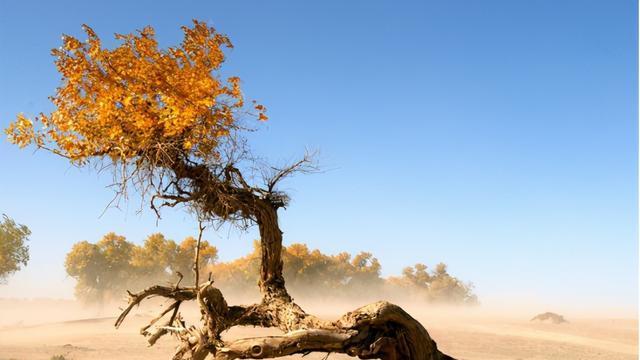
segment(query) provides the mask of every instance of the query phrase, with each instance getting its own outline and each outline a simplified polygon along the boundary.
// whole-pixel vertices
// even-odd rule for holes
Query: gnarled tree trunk
[[[283,268],[282,251],[282,232],[279,227],[278,222],[277,208],[272,205],[269,201],[263,200],[258,202],[255,213],[261,241],[261,256],[260,279],[259,286],[263,296],[277,296],[288,297],[282,272]]]
[[[235,214],[252,219],[258,226],[261,239],[261,261],[259,287],[262,294],[262,302],[247,306],[228,306],[222,294],[210,281],[188,288],[155,286],[136,294],[130,293],[130,302],[116,322],[116,326],[120,325],[131,309],[149,296],[161,296],[175,300],[173,304],[141,331],[152,345],[164,333],[173,333],[182,341],[174,359],[202,360],[210,355],[216,360],[274,358],[294,354],[305,354],[316,351],[323,352],[343,353],[363,359],[406,360],[443,360],[452,358],[440,352],[425,328],[401,308],[393,304],[383,301],[367,305],[346,314],[336,321],[325,321],[307,313],[293,301],[286,289],[283,274],[282,245],[282,232],[279,227],[277,210],[284,205],[283,199],[270,190],[267,192],[247,186],[237,169],[225,169],[226,179],[221,181],[204,168],[180,164],[174,170],[178,178],[191,180],[192,193],[198,194],[196,200],[205,213],[225,219]],[[232,327],[243,325],[277,327],[283,331],[284,335],[243,339],[224,343],[219,334]],[[202,328],[188,327],[180,317],[178,310],[181,302],[198,299],[204,324]],[[169,320],[152,334],[147,329],[167,313],[171,313]]]
[[[339,352],[366,359],[376,358],[385,359],[437,360],[451,358],[441,353],[423,326],[398,306],[383,301],[364,306],[345,315],[335,322],[326,322],[308,314],[292,301],[285,287],[282,272],[282,232],[278,226],[277,207],[266,202],[256,215],[261,237],[261,252],[262,250],[260,284],[263,300],[259,311],[273,318],[273,325],[289,333],[282,336],[239,340],[228,345],[219,354],[215,359],[254,358],[275,357],[312,351]]]

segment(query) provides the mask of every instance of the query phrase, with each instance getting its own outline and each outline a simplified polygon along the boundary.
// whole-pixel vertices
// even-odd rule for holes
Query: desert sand
[[[569,323],[557,324],[530,322],[531,316],[546,309],[535,309],[528,313],[498,314],[483,310],[481,306],[474,308],[446,308],[424,305],[401,304],[415,317],[422,322],[443,351],[458,359],[541,359],[588,360],[592,359],[629,360],[638,358],[638,345],[637,318],[568,318]],[[113,307],[87,308],[69,300],[0,300],[0,359],[48,360],[55,355],[63,355],[66,359],[75,360],[88,359],[117,360],[170,359],[176,343],[171,337],[162,338],[154,347],[148,347],[146,341],[137,331],[151,319],[156,308],[150,305],[140,307],[117,331],[113,326],[117,309]],[[358,305],[352,304],[314,305],[310,303],[304,305],[308,310],[328,319],[337,317]],[[224,335],[229,339],[279,333],[274,329],[236,328]],[[311,354],[304,359],[323,359],[326,354]],[[331,354],[328,359],[348,359],[347,355]],[[196,317],[195,309],[185,309],[193,312],[186,317]]]

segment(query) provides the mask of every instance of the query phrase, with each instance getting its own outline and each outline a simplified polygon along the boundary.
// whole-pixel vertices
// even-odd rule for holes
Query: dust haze
[[[530,321],[532,317],[549,309],[510,306],[508,310],[483,305],[465,306],[437,305],[401,299],[391,299],[423,323],[442,350],[459,359],[636,359],[638,354],[637,318],[608,318],[600,314],[563,314],[569,322],[560,324]],[[163,337],[154,347],[148,347],[145,338],[139,335],[139,329],[155,316],[159,305],[167,306],[163,301],[155,299],[141,305],[119,330],[113,327],[118,308],[125,305],[125,301],[98,305],[87,305],[74,300],[32,299],[0,299],[0,359],[51,359],[55,356],[62,356],[66,359],[170,359],[177,342],[171,337]],[[375,299],[357,299],[332,300],[293,293],[300,304],[323,318],[334,319],[349,311]],[[224,335],[228,339],[277,334],[279,330],[243,327],[233,329]],[[188,321],[198,320],[196,304],[190,304],[183,311]],[[231,294],[227,297],[230,303],[250,303],[258,299]],[[323,359],[325,354],[309,354],[306,359]],[[330,359],[348,359],[347,355],[331,354]]]
[[[333,320],[365,304],[386,300],[398,304],[425,326],[442,351],[460,359],[636,359],[638,352],[637,315],[614,318],[604,309],[598,312],[573,309],[568,313],[561,312],[568,307],[549,308],[533,303],[502,303],[475,297],[473,286],[460,279],[442,263],[432,267],[420,264],[409,266],[399,276],[381,277],[381,265],[373,254],[326,254],[298,243],[283,248],[285,275],[291,294],[300,305],[324,319]],[[138,331],[170,303],[156,297],[143,302],[124,323],[120,330],[113,327],[116,317],[126,305],[125,288],[135,292],[153,284],[174,285],[179,277],[185,284],[193,281],[189,276],[191,253],[193,239],[189,238],[179,244],[158,234],[151,235],[140,247],[114,234],[108,234],[95,245],[84,242],[72,249],[66,259],[68,275],[76,280],[76,300],[34,299],[0,299],[0,360],[17,359],[69,360],[78,359],[170,359],[179,341],[167,335],[151,348]],[[229,262],[216,261],[217,248],[204,245],[205,273],[214,273],[215,283],[224,294],[229,304],[249,304],[259,302],[261,295],[258,289],[259,250],[257,244],[252,253]],[[239,327],[223,333],[226,340],[278,334],[280,330],[248,327]],[[188,324],[198,324],[200,315],[195,302],[182,306],[181,313]],[[109,262],[108,254],[114,254],[117,249],[130,249],[116,257],[122,264]],[[78,246],[95,248],[90,259]],[[325,353],[309,354],[306,359],[324,359]],[[348,359],[347,355],[331,354],[332,359]],[[155,259],[151,262],[142,262],[137,259]],[[531,321],[536,315],[543,321]]]

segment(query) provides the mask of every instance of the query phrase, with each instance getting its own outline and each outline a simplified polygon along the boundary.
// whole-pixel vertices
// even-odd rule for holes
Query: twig
[[[203,232],[206,227],[204,226],[203,225],[202,220],[199,220],[199,233],[196,246],[195,256],[193,268],[195,275],[195,288],[198,289],[199,287],[199,262],[200,248]]]

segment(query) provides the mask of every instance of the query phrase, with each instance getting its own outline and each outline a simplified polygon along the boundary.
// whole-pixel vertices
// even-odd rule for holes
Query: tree
[[[104,288],[102,280],[102,275],[106,267],[104,257],[99,247],[86,241],[75,244],[67,255],[65,261],[65,268],[68,275],[76,279],[75,293],[77,298],[87,301],[102,301],[104,298]]]
[[[243,134],[249,127],[242,122],[244,115],[254,115],[259,120],[267,120],[263,105],[255,103],[250,109],[245,104],[237,77],[222,78],[220,68],[225,60],[224,49],[232,47],[229,39],[204,23],[195,20],[192,27],[183,27],[184,39],[179,46],[160,49],[150,26],[135,34],[115,35],[121,44],[113,49],[103,49],[100,39],[90,27],[84,26],[88,40],[81,41],[71,36],[63,36],[63,47],[52,51],[63,82],[52,99],[55,110],[48,115],[42,114],[31,120],[21,114],[6,130],[10,140],[21,147],[31,144],[67,158],[74,164],[81,166],[95,164],[101,168],[111,167],[120,194],[125,194],[127,185],[133,185],[143,194],[150,194],[150,206],[158,214],[163,206],[185,206],[197,214],[199,221],[233,222],[241,226],[257,225],[260,236],[260,265],[259,288],[262,294],[262,302],[249,306],[228,306],[221,292],[209,281],[189,287],[152,287],[131,296],[129,305],[117,320],[119,326],[131,309],[148,296],[157,295],[173,299],[173,304],[160,315],[170,314],[167,322],[155,332],[143,331],[151,344],[171,329],[183,341],[175,359],[203,359],[210,354],[219,359],[275,357],[312,351],[341,352],[364,358],[383,358],[438,359],[445,358],[422,325],[397,306],[386,302],[371,304],[349,313],[336,322],[327,322],[307,313],[293,301],[286,288],[283,275],[282,234],[278,222],[278,210],[288,204],[289,197],[277,188],[282,180],[295,173],[312,171],[315,167],[311,157],[305,155],[300,161],[284,166],[262,166],[250,153]],[[236,325],[276,326],[287,334],[279,337],[249,339],[224,343],[220,333]],[[203,328],[187,327],[178,315],[180,304],[188,300],[198,300],[203,316]],[[249,175],[255,167],[260,167],[261,179]],[[194,274],[198,280],[198,266]]]
[[[171,267],[173,274],[183,274],[188,282],[193,282],[195,279],[192,273],[196,250],[198,242],[196,238],[189,236],[184,239],[177,248],[177,252],[173,263]],[[218,251],[216,247],[210,245],[208,241],[201,241],[199,245],[198,268],[200,269],[204,269],[214,264],[218,258]]]
[[[392,287],[397,288],[404,289],[424,300],[431,302],[438,302],[450,304],[477,304],[478,299],[473,293],[473,285],[464,283],[448,273],[446,264],[442,263],[437,264],[434,270],[429,272],[426,265],[419,263],[412,267],[408,267],[404,269],[401,277],[397,278],[392,277],[388,281]]]
[[[134,249],[134,245],[128,242],[125,237],[112,232],[107,234],[95,244],[84,241],[75,244],[67,255],[65,261],[65,267],[68,275],[77,280],[75,290],[77,298],[88,302],[101,302],[105,300],[114,298],[117,294],[121,294],[131,282],[131,275],[134,271],[131,260]]]
[[[171,274],[171,270],[170,266],[175,260],[177,249],[177,244],[172,240],[166,239],[164,235],[160,233],[149,235],[145,240],[142,247],[135,247],[132,263],[136,271],[140,276],[153,279],[163,280]]]
[[[22,266],[26,266],[29,259],[29,248],[26,242],[31,232],[25,225],[17,224],[12,219],[3,214],[3,219],[0,223],[0,283],[4,283],[10,275],[20,270]]]
[[[253,246],[253,251],[247,255],[232,261],[215,263],[208,268],[211,273],[215,274],[215,280],[223,287],[237,294],[244,295],[254,294],[255,287],[259,280],[260,266],[260,245],[259,241],[254,241]]]
[[[133,245],[125,240],[127,239],[112,232],[107,234],[97,243],[97,247],[101,255],[103,261],[102,274],[100,277],[101,288],[106,289],[122,290],[121,286],[125,284],[132,271],[130,260],[133,250]]]
[[[323,254],[319,249],[310,250],[306,244],[295,243],[283,248],[283,274],[289,289],[296,295],[315,299],[330,298],[343,300],[347,298],[352,300],[372,296],[391,296],[401,298],[411,297],[420,302],[441,302],[451,304],[474,304],[476,300],[470,287],[448,273],[445,264],[438,264],[435,271],[428,273],[426,265],[420,264],[405,268],[401,277],[382,278],[380,274],[381,265],[371,253],[361,252],[353,257],[345,252],[334,255]],[[108,233],[94,245],[85,241],[75,244],[67,256],[67,274],[76,279],[76,294],[79,299],[89,302],[99,302],[119,299],[123,290],[129,288],[142,288],[155,283],[164,283],[180,277],[184,283],[192,283],[196,280],[192,271],[198,239],[188,236],[179,245],[159,233],[149,235],[141,245],[137,245],[114,233]],[[256,241],[252,252],[241,258],[227,262],[217,262],[217,249],[205,241],[201,241],[198,267],[206,273],[215,274],[216,285],[226,293],[245,298],[256,295],[260,264],[260,242]]]
[[[122,292],[129,288],[138,288],[156,282],[166,282],[184,274],[187,280],[193,282],[194,278],[191,273],[197,240],[192,237],[187,237],[178,246],[173,240],[167,239],[161,233],[155,233],[147,237],[141,247],[128,241],[123,237],[112,232],[103,236],[101,240],[94,244],[84,241],[74,244],[71,250],[67,255],[65,263],[67,274],[76,280],[76,297],[87,302],[101,302],[121,298]],[[200,246],[200,254],[199,261],[201,268],[212,265],[217,257],[217,249],[210,245],[207,241],[203,241]]]
[[[430,282],[429,293],[429,300],[451,303],[452,302],[458,302],[477,303],[477,297],[470,292],[474,285],[471,284],[465,284],[456,278],[451,276],[447,271],[447,266],[443,263],[437,264]]]

